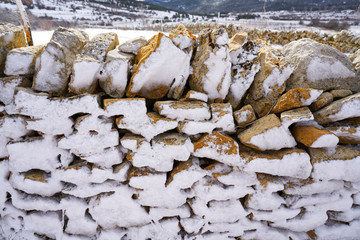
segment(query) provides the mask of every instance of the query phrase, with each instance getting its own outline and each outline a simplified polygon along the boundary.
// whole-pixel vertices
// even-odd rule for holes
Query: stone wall
[[[60,28],[55,31],[50,42],[44,46],[20,47],[12,43],[21,42],[25,36],[15,34],[13,26],[2,24],[0,34],[2,65],[0,83],[0,239],[232,239],[356,239],[360,234],[360,87],[359,76],[349,58],[332,47],[307,39],[292,41],[283,47],[275,47],[260,39],[249,38],[248,33],[237,33],[229,40],[225,29],[203,29],[197,38],[182,25],[167,35],[160,33],[148,41],[140,37],[120,45],[115,33],[100,34],[89,40],[87,34],[79,30]]]

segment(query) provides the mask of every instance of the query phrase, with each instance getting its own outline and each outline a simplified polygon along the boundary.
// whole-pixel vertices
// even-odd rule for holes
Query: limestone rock
[[[256,74],[260,69],[260,64],[258,56],[258,52],[262,46],[261,42],[252,41],[246,39],[247,34],[243,33],[237,33],[233,38],[229,40],[230,54],[231,59],[232,63],[232,72],[230,89],[226,99],[232,104],[233,108],[237,108],[254,80]]]
[[[282,125],[285,126],[289,127],[291,124],[299,122],[305,122],[314,120],[314,117],[312,113],[308,107],[301,107],[303,108],[299,108],[286,111],[281,113],[280,117]]]
[[[327,126],[326,129],[330,131],[334,134],[339,138],[339,142],[345,144],[360,144],[360,126],[356,124],[348,124],[336,123],[332,126]]]
[[[102,33],[98,34],[91,39],[91,41],[87,42],[81,52],[77,55],[73,65],[72,71],[71,80],[69,84],[69,91],[76,94],[87,93],[93,93],[97,86],[98,75],[101,65],[105,60],[106,54],[117,46],[119,42],[116,33],[110,33]]]
[[[325,90],[336,89],[347,89],[356,92],[360,92],[360,85],[358,84],[359,78],[356,74],[355,70],[347,56],[346,56],[334,48],[321,44],[309,39],[302,39],[300,40],[292,42],[283,47],[283,53],[287,61],[295,67],[294,72],[288,81],[286,86],[288,90],[294,88],[300,87],[307,88],[313,88]]]
[[[199,40],[194,59],[192,62],[193,72],[190,76],[189,81],[191,89],[205,93],[208,95],[209,99],[213,101],[217,99],[224,100],[229,90],[231,79],[231,65],[229,51],[227,43],[228,41],[228,36],[224,29],[216,29],[212,30],[208,29],[203,29],[199,35]]]
[[[300,142],[306,146],[312,148],[323,148],[334,147],[338,144],[339,140],[337,136],[329,131],[325,129],[322,129],[318,127],[309,125],[296,125],[292,127],[292,131],[291,131],[296,141]]]
[[[261,69],[256,75],[253,83],[248,91],[248,94],[245,100],[245,104],[251,104],[258,116],[262,117],[269,113],[281,94],[285,91],[286,82],[293,70],[289,63],[284,59],[279,51],[266,45],[259,50],[259,58]]]
[[[13,49],[8,53],[5,64],[5,68],[4,73],[9,76],[28,75],[33,75],[35,71],[35,61],[37,57],[38,57],[44,46],[42,45],[37,45],[39,46],[34,46],[18,48]]]
[[[360,181],[360,175],[358,174],[360,170],[360,151],[355,149],[339,145],[338,145],[334,151],[329,151],[326,149],[320,149],[310,148],[309,153],[311,157],[311,161],[313,165],[313,169],[312,176],[314,179],[325,180],[333,180],[331,179],[349,181],[356,182]]]
[[[145,45],[146,45],[148,41],[144,38],[146,37],[141,36],[127,41],[126,42],[119,45],[118,49],[120,52],[137,55],[139,50]]]
[[[206,103],[199,101],[157,101],[154,106],[154,110],[158,112],[159,114],[171,119],[182,120],[192,120],[197,121],[206,120],[210,119],[211,116],[208,105]]]
[[[26,78],[22,77],[3,77],[5,78],[0,78],[0,102],[4,103],[5,105],[9,105],[12,103],[15,92],[16,87],[27,87],[31,86],[31,82]]]
[[[106,58],[105,62],[102,67],[99,73],[99,83],[101,88],[110,96],[115,98],[119,98],[123,97],[127,84],[130,68],[132,64],[133,60],[133,56],[129,54],[125,54],[120,52],[116,49],[108,52]]]
[[[190,69],[190,61],[191,55],[178,48],[172,41],[170,38],[161,33],[160,33],[149,40],[148,44],[141,48],[136,56],[134,68],[132,76],[126,92],[127,97],[141,96],[152,99],[158,99],[167,96],[177,99],[181,96],[188,78]]]
[[[264,173],[277,176],[284,176],[305,179],[307,179],[310,175],[312,168],[310,161],[310,156],[304,150],[296,149],[288,149],[286,150],[280,150],[275,152],[263,153],[259,153],[254,151],[250,151],[246,152],[241,151],[240,156],[246,159],[247,162],[244,168],[244,171],[255,172],[260,173]]]
[[[235,126],[233,118],[232,106],[228,103],[214,103],[210,105],[212,117],[212,119],[207,121],[203,120],[204,121],[196,121],[186,120],[182,121],[178,127],[178,131],[184,133],[188,135],[194,135],[200,133],[211,133],[215,129],[221,130],[228,133],[235,133]]]
[[[234,117],[238,126],[240,127],[244,127],[248,125],[252,122],[256,120],[256,116],[254,111],[251,105],[247,105],[234,112]]]
[[[196,38],[188,29],[186,29],[184,25],[180,24],[177,28],[171,31],[169,35],[170,38],[173,42],[178,48],[187,52],[191,54],[193,50],[195,44]]]
[[[196,100],[206,102],[208,101],[208,96],[206,94],[192,90],[188,91],[184,99],[185,100]]]
[[[200,139],[193,143],[194,147],[194,151],[193,155],[199,157],[203,157],[210,158],[231,166],[235,166],[242,167],[245,163],[243,159],[240,158],[239,153],[239,147],[237,142],[232,138],[226,135],[222,134],[218,132],[213,132],[209,134],[204,134]]]
[[[238,137],[243,144],[255,149],[263,151],[266,150],[278,150],[284,148],[290,148],[296,146],[296,143],[289,130],[286,126],[282,125],[279,118],[275,114],[271,114],[266,116],[259,119],[252,125],[247,129],[239,134]]]
[[[35,74],[32,88],[35,90],[47,92],[54,95],[62,95],[67,89],[70,73],[71,75],[71,68],[74,62],[76,54],[81,50],[88,38],[87,34],[81,31],[72,29],[67,29],[60,27],[53,33],[51,41],[45,46],[36,60],[35,67]]]
[[[332,90],[329,92],[333,95],[334,99],[348,97],[346,96],[352,95],[352,91],[351,90],[341,89],[334,89],[336,90]]]
[[[27,43],[24,30],[22,26],[16,26],[12,24],[3,22],[5,23],[0,23],[0,77],[3,76],[4,69],[5,65],[6,56],[10,50],[15,48],[26,47]]]
[[[313,102],[319,97],[322,92],[322,90],[310,89],[299,88],[295,88],[290,90],[281,96],[272,110],[273,113],[281,113],[281,112],[295,108],[306,106],[310,105]]]
[[[324,107],[332,102],[334,98],[332,94],[328,92],[325,92],[320,95],[320,96],[316,101],[312,103],[310,107],[312,111],[316,111]]]
[[[319,124],[323,124],[337,121],[349,118],[358,117],[360,116],[360,93],[357,93],[336,101],[332,103],[326,107],[314,113],[314,116],[316,120]]]

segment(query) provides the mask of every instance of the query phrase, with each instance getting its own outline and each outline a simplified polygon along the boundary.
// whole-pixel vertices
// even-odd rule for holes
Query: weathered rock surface
[[[72,66],[74,62],[76,54],[79,53],[82,48],[88,40],[88,35],[82,31],[71,29],[67,29],[60,27],[53,33],[51,41],[44,48],[36,60],[34,81],[32,86],[34,90],[47,92],[54,95],[58,95],[62,94],[66,91]]]
[[[260,65],[258,57],[258,52],[263,44],[259,42],[247,40],[247,34],[241,32],[234,35],[229,41],[230,54],[232,65],[232,70],[231,83],[229,93],[226,98],[232,105],[235,110],[238,107],[246,92],[251,85],[254,80],[256,74],[260,69]]]
[[[296,146],[296,143],[289,130],[287,127],[282,125],[279,118],[275,114],[271,114],[266,116],[259,119],[252,125],[244,131],[239,134],[238,137],[241,143],[257,150],[262,150],[260,151],[269,150],[278,150],[284,148],[290,148]]]
[[[194,59],[192,62],[193,72],[189,77],[190,88],[194,90],[206,93],[211,101],[218,99],[223,101],[228,93],[231,80],[231,65],[228,44],[228,36],[224,29],[204,29],[199,35],[199,40]]]
[[[4,73],[9,76],[28,75],[33,75],[35,71],[35,62],[37,57],[38,57],[44,46],[42,45],[37,45],[39,46],[34,46],[18,48],[13,49],[8,53],[5,64],[5,68]]]
[[[269,113],[281,94],[285,91],[286,82],[293,70],[289,63],[284,59],[279,51],[269,46],[265,45],[259,51],[259,58],[261,70],[255,75],[255,78],[253,83],[248,91],[248,94],[245,100],[245,104],[251,104],[258,116],[262,117]]]
[[[22,26],[16,26],[12,24],[8,23],[0,23],[0,77],[3,76],[6,58],[7,55],[10,50],[15,48],[26,47],[27,43],[24,30]]]
[[[213,132],[209,134],[204,134],[200,139],[193,143],[194,147],[194,156],[201,157],[205,157],[210,158],[229,165],[234,166],[242,167],[245,163],[243,159],[240,158],[239,153],[239,147],[236,141],[232,138],[226,135],[217,132]]]
[[[137,55],[139,50],[145,45],[149,42],[142,36],[126,41],[126,42],[119,45],[118,49],[120,52]]]
[[[346,97],[350,95],[352,95],[352,91],[351,90],[341,89],[334,89],[336,90],[332,90],[329,92],[333,95],[334,99],[342,98]]]
[[[153,99],[159,99],[165,96],[171,97],[177,99],[181,96],[188,78],[190,71],[190,62],[191,54],[185,52],[177,47],[170,38],[161,33],[160,33],[149,40],[148,44],[141,48],[136,56],[134,68],[132,76],[126,92],[127,97],[141,96]]]
[[[115,49],[108,52],[106,58],[105,62],[102,67],[98,75],[100,87],[110,96],[115,98],[119,98],[123,97],[127,85],[130,68],[132,65],[133,59],[133,55],[122,53]]]
[[[210,119],[211,116],[208,105],[206,103],[199,101],[157,101],[154,106],[154,110],[160,114],[167,117],[167,118],[179,120],[192,120],[197,121],[206,120]]]
[[[254,111],[251,105],[247,105],[234,112],[234,117],[238,126],[240,127],[244,127],[248,125],[257,119]]]
[[[336,147],[335,151],[329,151],[326,149],[320,149],[310,148],[309,153],[311,157],[311,161],[313,165],[313,169],[312,176],[314,179],[327,180],[342,180],[355,182],[360,181],[360,175],[358,174],[360,170],[360,151],[355,149],[339,145]]]
[[[299,108],[286,111],[281,113],[280,117],[282,125],[287,127],[294,123],[301,122],[305,122],[314,120],[314,117],[312,113],[308,107],[301,107],[303,108]]]
[[[312,111],[316,111],[326,106],[332,102],[333,102],[334,98],[334,97],[331,93],[327,92],[323,92],[316,101],[312,103],[310,107]]]
[[[319,124],[323,124],[337,121],[349,118],[358,117],[360,116],[360,93],[358,93],[336,101],[332,103],[326,107],[314,113],[314,116],[316,120]]]
[[[330,131],[334,134],[339,138],[339,142],[345,144],[360,144],[360,126],[356,124],[336,123],[334,124],[326,127],[326,129]]]
[[[356,73],[354,68],[348,57],[337,50],[329,46],[321,44],[309,39],[302,39],[290,43],[284,46],[283,51],[282,51],[286,59],[295,69],[286,86],[288,90],[294,88],[300,87],[307,88],[313,88],[325,90],[336,89],[347,89],[356,92],[360,92],[360,85],[358,84],[359,78]]]
[[[291,109],[310,105],[313,102],[319,97],[322,92],[322,90],[310,89],[299,88],[295,88],[290,90],[281,96],[272,110],[273,113],[280,113]]]
[[[325,148],[334,147],[338,144],[339,140],[337,136],[331,132],[325,129],[322,129],[318,127],[309,125],[296,125],[292,127],[291,131],[296,141],[300,142],[306,146],[312,148]]]
[[[118,38],[116,33],[102,33],[93,37],[92,41],[87,42],[81,52],[77,55],[73,65],[72,70],[71,80],[69,84],[69,91],[76,94],[87,93],[93,93],[97,86],[98,75],[101,65],[105,60],[106,54],[110,51],[114,49],[119,43]]]

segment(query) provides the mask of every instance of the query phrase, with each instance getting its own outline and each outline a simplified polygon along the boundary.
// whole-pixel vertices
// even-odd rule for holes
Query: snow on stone
[[[186,232],[190,234],[193,233],[198,233],[200,230],[205,224],[205,220],[201,217],[194,215],[194,216],[187,218],[181,218],[180,221],[181,226],[183,227]]]
[[[245,172],[240,170],[236,168],[233,168],[230,173],[223,174],[219,176],[216,176],[216,179],[220,182],[227,185],[242,186],[250,186],[254,185],[259,184],[259,182],[254,172]]]
[[[161,135],[151,141],[151,143],[145,140],[138,137],[132,136],[126,136],[121,139],[121,143],[124,147],[129,149],[134,152],[129,153],[127,157],[132,163],[136,167],[149,167],[158,171],[163,172],[171,171],[173,167],[174,160],[183,161],[187,161],[190,155],[193,151],[193,145],[188,137],[177,133],[167,134]]]
[[[88,162],[93,163],[102,167],[107,168],[111,168],[113,165],[122,163],[124,155],[120,148],[121,147],[112,147],[105,149],[103,152],[99,153],[92,154],[87,156],[82,156],[82,159],[86,160]]]
[[[356,220],[348,224],[345,224],[337,223],[333,225],[327,225],[319,226],[319,227],[315,229],[315,234],[317,235],[318,239],[325,240],[347,239],[354,239],[354,236],[359,236],[360,232],[360,220]]]
[[[326,134],[321,136],[315,141],[314,141],[310,147],[315,148],[332,147],[336,147],[339,141],[339,139],[336,135],[332,134]]]
[[[5,203],[7,199],[7,193],[6,193],[9,189],[10,186],[7,180],[8,175],[10,174],[8,168],[8,161],[6,160],[2,160],[4,161],[0,161],[0,190],[1,188],[0,195],[0,213],[1,215],[3,210],[1,210],[5,207]]]
[[[356,74],[347,67],[343,65],[343,63],[337,60],[334,60],[331,62],[318,57],[314,57],[310,62],[307,68],[307,77],[310,81],[314,82],[316,81],[334,78],[338,78],[339,79],[352,77],[356,76],[354,75]]]
[[[112,192],[118,187],[122,185],[117,182],[113,181],[106,181],[106,182],[99,184],[89,184],[78,186],[70,185],[65,187],[62,191],[63,193],[71,195],[77,197],[82,198],[86,198],[96,196],[99,194]]]
[[[184,52],[182,50],[175,46],[171,39],[159,32],[151,41],[146,49],[142,52],[140,51],[137,57],[142,57],[137,60],[139,62],[134,71],[126,94],[129,98],[138,95],[153,99],[162,98],[166,93],[170,97],[179,98],[181,95],[186,83],[188,77],[190,73],[190,61],[191,55]],[[148,49],[148,53],[144,51]]]
[[[129,185],[134,188],[139,189],[149,189],[159,187],[163,187],[165,186],[166,178],[166,173],[147,173],[145,172],[144,174],[140,174],[137,176],[129,176],[130,180],[129,181]]]
[[[250,194],[246,202],[246,206],[251,209],[258,210],[274,210],[278,209],[281,205],[285,203],[285,200],[276,193],[272,193],[267,191],[263,192],[257,191],[256,193]]]
[[[37,213],[32,213],[25,216],[24,217],[24,228],[28,231],[33,232],[39,234],[43,234],[51,238],[57,239],[61,239],[63,232],[63,223],[59,214],[55,212],[45,212],[47,213],[35,212]]]
[[[37,137],[30,139],[21,141],[8,144],[7,147],[9,154],[9,169],[14,172],[24,172],[33,169],[39,169],[45,171],[50,172],[54,170],[61,165],[61,162],[67,162],[72,158],[68,152],[64,150],[57,148],[57,142],[55,138],[47,136],[43,137]],[[61,155],[60,161],[59,163],[58,155]]]
[[[279,209],[275,209],[270,212],[268,211],[261,211],[251,210],[251,211],[253,214],[253,219],[257,221],[263,221],[276,222],[280,222],[284,221],[288,219],[291,219],[297,216],[301,211],[301,209],[295,209],[287,208],[281,205]]]
[[[236,166],[241,167],[245,164],[245,160],[240,158],[239,153],[239,146],[237,142],[232,138],[226,135],[217,132],[213,132],[210,134],[204,134],[198,141],[194,142],[194,151],[193,155],[197,157],[205,157],[213,159],[231,166]]]
[[[335,127],[331,127],[325,128],[336,135],[340,140],[340,142],[345,143],[355,143],[360,142],[360,126],[333,126]]]
[[[299,151],[295,151],[284,155],[280,158],[271,159],[265,158],[257,157],[248,162],[244,167],[244,171],[257,172],[265,173],[278,176],[285,176],[297,178],[306,179],[310,176],[312,168],[310,161],[310,156],[305,152]]]
[[[32,211],[34,210],[46,212],[49,211],[56,211],[60,210],[62,206],[60,205],[58,201],[50,197],[46,197],[37,195],[32,195],[24,193],[20,191],[14,190],[10,191],[10,192],[12,199],[12,203],[14,207],[27,211]]]
[[[183,218],[189,218],[191,214],[190,211],[190,209],[188,205],[184,205],[182,206],[174,209],[162,208],[150,208],[149,214],[151,218],[155,221],[159,221],[161,219],[165,217],[174,217],[178,216],[182,219]]]
[[[204,213],[204,218],[207,220],[212,223],[229,223],[234,222],[242,218],[248,214],[248,212],[244,209],[239,200],[228,200],[226,201],[213,201],[209,203],[208,211]]]
[[[308,106],[312,103],[321,95],[323,91],[322,90],[318,90],[314,89],[310,91],[310,97],[307,99],[302,99],[302,101],[304,105],[304,106]]]
[[[352,192],[346,191],[340,191],[339,197],[338,199],[330,200],[326,202],[319,204],[305,206],[305,209],[309,211],[330,211],[328,210],[335,211],[346,211],[350,210],[353,204],[353,200],[351,196]]]
[[[135,192],[126,186],[121,186],[115,189],[115,193],[111,194],[107,194],[97,197],[93,197],[90,201],[89,206],[89,212],[93,219],[104,229],[110,229],[116,227],[116,226],[123,227],[139,226],[144,225],[150,222],[149,216],[145,210],[135,201],[131,198],[134,193]]]
[[[185,97],[186,100],[196,100],[206,102],[208,101],[208,96],[204,93],[192,90],[188,91]]]
[[[281,122],[283,126],[288,127],[294,123],[298,123],[305,124],[310,123],[310,121],[314,120],[314,117],[312,113],[308,107],[302,107],[304,108],[299,108],[282,112],[280,116]]]
[[[266,96],[272,92],[273,90],[274,92],[274,87],[278,86],[282,86],[285,82],[290,76],[294,69],[294,68],[289,65],[280,71],[278,68],[273,68],[272,72],[267,77],[264,81],[263,84],[263,88],[265,95]]]
[[[139,50],[145,45],[147,44],[147,41],[145,37],[144,36],[140,36],[129,40],[121,44],[120,45],[118,48],[120,52],[127,53],[137,55]],[[118,35],[120,36],[119,33]]]
[[[208,105],[206,103],[199,101],[183,101],[185,102],[177,101],[159,101],[155,103],[154,108],[159,114],[171,119],[175,119],[181,121],[186,119],[195,121],[208,120],[211,116]]]
[[[315,182],[310,181],[310,182],[306,184],[298,183],[292,183],[291,187],[286,187],[284,191],[286,194],[293,195],[302,195],[300,196],[308,195],[324,193],[330,193],[334,191],[339,191],[344,188],[344,182],[342,181],[336,180],[333,180],[329,181],[313,181]]]
[[[170,187],[164,187],[158,186],[155,188],[151,188],[143,190],[138,192],[138,202],[143,206],[147,206],[172,209],[177,208],[181,206],[186,203],[187,198],[193,197],[192,193],[187,191]]]
[[[355,206],[348,210],[343,212],[329,212],[329,217],[334,220],[341,222],[352,222],[353,220],[360,219],[360,208],[359,206]]]
[[[5,78],[0,78],[0,101],[6,105],[10,105],[13,101],[14,96],[15,92],[15,88],[20,86],[30,84],[29,81],[24,78],[20,77],[9,77]]]

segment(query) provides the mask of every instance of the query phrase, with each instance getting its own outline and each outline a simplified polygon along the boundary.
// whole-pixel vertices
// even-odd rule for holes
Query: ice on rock
[[[197,157],[205,157],[210,158],[223,163],[233,166],[242,167],[245,163],[244,159],[240,158],[239,153],[239,147],[237,142],[232,138],[226,135],[224,135],[218,132],[213,132],[209,134],[204,134],[200,139],[193,143],[194,145],[194,151],[193,155]]]
[[[233,116],[232,108],[230,104],[214,103],[210,105],[212,115],[212,119],[208,121],[194,121],[186,120],[182,122],[178,128],[179,131],[184,133],[188,135],[194,135],[200,133],[211,133],[214,129],[218,129],[226,132],[233,133],[235,132],[235,126]]]
[[[199,35],[199,40],[194,59],[192,62],[193,72],[189,80],[191,89],[206,93],[210,100],[220,99],[224,99],[228,93],[231,80],[231,61],[229,53],[229,48],[227,44],[228,36],[224,29],[210,29],[208,28],[201,31]]]
[[[159,114],[171,119],[175,119],[181,121],[186,119],[189,120],[198,121],[205,120],[209,120],[211,116],[208,105],[201,101],[157,101],[154,106],[154,110],[158,112]]]
[[[148,189],[160,187],[160,188],[165,186],[166,178],[166,173],[157,173],[153,171],[146,169],[142,168],[138,168],[132,167],[129,172],[129,186],[130,186],[137,189]]]
[[[182,162],[172,170],[166,184],[169,187],[184,189],[190,188],[192,185],[206,175],[206,171],[205,171],[201,168],[199,164],[199,160],[193,157],[188,160],[189,161],[183,162]]]
[[[313,171],[311,175],[314,179],[323,180],[340,180],[351,181],[355,182],[360,181],[360,175],[358,174],[360,171],[360,153],[358,150],[343,146],[338,145],[333,153],[324,149],[316,149],[310,148],[309,151],[311,159],[313,166]]]
[[[257,120],[253,125],[244,131],[239,134],[238,137],[242,143],[254,149],[263,151],[268,150],[278,150],[284,148],[291,148],[296,146],[296,141],[292,136],[287,126],[282,124],[279,118],[274,114],[270,114]]]
[[[191,214],[190,211],[190,209],[188,205],[183,205],[183,206],[176,208],[172,209],[166,208],[150,208],[149,214],[151,218],[155,221],[159,221],[161,219],[171,217],[180,217],[180,219],[187,218],[189,218]]]
[[[303,214],[302,214],[295,218],[288,220],[282,222],[270,223],[270,226],[275,227],[281,228],[289,230],[296,232],[306,232],[314,229],[320,226],[324,225],[328,218],[328,216],[325,211],[321,211],[309,212],[307,211]]]
[[[56,239],[61,239],[61,238],[63,234],[63,222],[59,213],[55,212],[34,212],[36,213],[31,213],[25,216],[24,217],[24,227],[27,231],[35,233],[41,235],[45,235],[51,238]]]
[[[13,103],[13,99],[15,94],[15,89],[18,87],[26,87],[31,85],[31,82],[27,79],[23,77],[3,77],[5,78],[0,78],[0,102],[4,103],[5,105],[9,105]]]
[[[310,161],[310,157],[304,150],[296,149],[290,150],[281,150],[274,154],[259,154],[253,153],[248,156],[248,161],[244,167],[244,171],[264,173],[279,176],[283,176],[306,179],[311,175],[312,166]]]
[[[133,56],[131,55],[119,52],[119,50],[115,49],[108,52],[106,58],[105,62],[101,68],[99,75],[99,83],[101,88],[110,96],[115,98],[119,98],[123,97],[126,87],[131,64],[133,60]]]
[[[69,84],[69,91],[76,94],[87,93],[93,93],[97,86],[97,81],[100,68],[104,61],[107,53],[115,48],[119,43],[118,38],[116,33],[102,33],[98,34],[91,39],[91,41],[87,42],[81,52],[77,55],[72,67],[72,71],[71,80]]]
[[[152,99],[158,99],[166,96],[178,99],[182,94],[190,72],[190,64],[191,54],[185,52],[177,47],[170,38],[161,33],[160,33],[149,40],[148,44],[140,49],[135,59],[135,68],[126,92],[126,97],[133,97],[137,95]]]
[[[89,212],[93,219],[104,229],[110,229],[116,227],[124,227],[139,226],[144,225],[150,222],[150,218],[148,214],[132,197],[135,192],[127,186],[123,185],[115,188],[115,193],[105,194],[91,198],[89,205]]]
[[[56,139],[50,136],[43,137],[36,137],[16,142],[9,143],[7,146],[7,149],[9,153],[9,169],[13,172],[24,172],[28,171],[32,169],[39,169],[47,172],[51,172],[62,165],[62,163],[67,163],[72,157],[68,152],[57,147],[57,143]]]
[[[129,135],[125,135],[121,140],[121,144],[126,148],[130,149],[132,152],[128,153],[127,159],[130,160],[135,167],[149,167],[153,169],[162,172],[172,171],[174,160],[183,161],[187,161],[190,155],[193,151],[193,145],[188,137],[184,135],[176,133],[170,133],[168,134],[163,134],[156,137],[151,141],[151,144],[143,138]]]
[[[28,75],[33,75],[35,70],[35,61],[37,57],[38,57],[44,46],[42,45],[38,45],[36,46],[32,46],[12,49],[8,54],[6,60],[4,73],[9,76]]]

